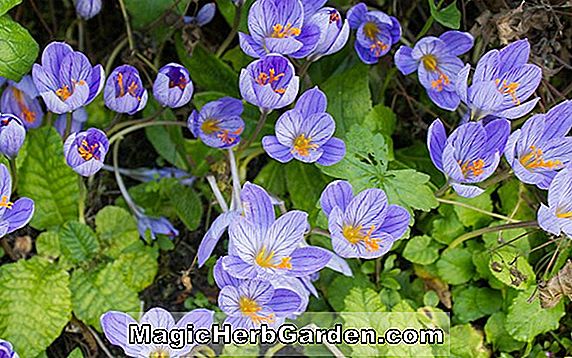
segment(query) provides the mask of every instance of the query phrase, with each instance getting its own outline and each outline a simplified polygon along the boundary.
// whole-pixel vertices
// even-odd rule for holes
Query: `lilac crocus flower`
[[[25,197],[19,199],[14,202],[9,201],[12,191],[12,182],[10,174],[5,165],[0,164],[0,238],[10,233],[23,227],[29,223],[34,213],[34,201]]]
[[[10,158],[16,157],[25,140],[26,135],[26,131],[22,121],[17,117],[11,114],[0,114],[0,153],[1,153]]]
[[[81,107],[73,112],[72,114],[70,126],[70,133],[74,133],[79,132],[82,130],[85,123],[88,119],[88,114],[85,108]],[[62,137],[64,137],[67,124],[67,114],[60,114],[54,123],[55,128]]]
[[[258,0],[250,7],[248,18],[248,24],[250,35],[239,33],[240,46],[245,53],[252,57],[262,57],[270,53],[289,55],[295,58],[301,58],[306,56],[315,48],[320,36],[320,28],[311,22],[305,23],[305,12],[303,2],[299,0]]]
[[[333,249],[340,256],[346,258],[378,258],[389,251],[393,243],[404,235],[408,228],[410,217],[409,212],[401,206],[388,204],[386,194],[380,189],[367,189],[354,196],[352,186],[346,181],[334,181],[328,185],[321,195],[320,203],[324,213],[328,216],[329,230],[331,234]]]
[[[312,61],[316,61],[322,57],[335,53],[342,49],[348,41],[350,29],[349,24],[347,19],[342,21],[340,13],[335,8],[325,7],[318,10],[308,21],[308,23],[317,26],[320,30],[319,38],[315,47],[312,51],[308,53],[308,60]]]
[[[21,118],[23,123],[26,128],[35,128],[41,125],[44,114],[38,98],[39,94],[36,88],[33,80],[30,75],[25,75],[19,83],[8,81],[9,85],[3,92],[0,102],[0,109],[2,113],[9,113]]]
[[[212,21],[215,15],[216,7],[215,2],[206,4],[198,11],[196,16],[183,16],[183,22],[187,25],[193,24],[201,27],[206,25]]]
[[[455,81],[457,93],[461,99],[469,108],[466,119],[477,121],[489,116],[511,119],[519,118],[530,112],[535,106],[539,99],[537,98],[527,101],[536,90],[542,78],[542,69],[538,66],[527,63],[530,52],[530,45],[528,40],[520,40],[512,43],[500,50],[491,50],[481,57],[476,67],[471,86],[468,86],[468,80],[470,65],[466,65],[461,71]]]
[[[402,74],[407,75],[417,71],[419,80],[426,90],[428,95],[437,106],[448,110],[456,110],[461,100],[456,93],[455,82],[456,77],[463,67],[463,62],[457,57],[469,51],[473,47],[474,39],[469,33],[456,31],[447,31],[438,37],[428,36],[417,42],[413,48],[406,46],[401,46],[395,54],[395,64]]]
[[[188,70],[179,64],[171,63],[164,66],[160,69],[153,86],[153,93],[158,102],[164,107],[177,108],[184,106],[191,100],[194,88]]]
[[[286,289],[275,289],[269,281],[254,279],[240,282],[236,287],[232,285],[227,285],[221,289],[218,300],[218,304],[221,309],[228,316],[225,320],[225,323],[229,324],[234,328],[241,328],[250,329],[257,328],[262,324],[266,324],[274,328],[283,323],[285,318],[297,310],[302,300],[296,292]]]
[[[104,92],[104,100],[107,107],[116,112],[121,113],[126,113],[131,115],[143,109],[148,101],[148,94],[142,83],[138,70],[132,66],[128,65],[123,65],[118,67],[111,73],[106,82]]]
[[[42,64],[34,64],[32,74],[35,85],[50,111],[59,114],[71,112],[92,102],[102,89],[105,77],[102,65],[93,66],[83,53],[74,51],[69,45],[61,42],[52,42],[44,49],[41,60]]]
[[[538,222],[541,228],[547,232],[556,235],[563,233],[572,239],[572,171],[569,167],[558,172],[548,188],[548,206],[542,204],[538,212]]]
[[[241,117],[243,110],[243,106],[242,101],[229,97],[222,98],[205,104],[200,111],[194,110],[188,118],[188,127],[194,136],[201,139],[207,145],[214,148],[232,148],[240,142],[240,136],[244,129],[244,122]]]
[[[295,75],[294,67],[286,58],[280,55],[271,54],[264,57],[249,64],[246,69],[241,70],[239,82],[240,92],[243,98],[248,102],[258,107],[264,111],[269,111],[275,109],[282,108],[292,103],[295,99],[298,93],[299,87],[299,77]]]
[[[164,217],[160,217],[156,218],[147,216],[140,212],[136,213],[138,230],[141,237],[145,239],[149,236],[152,240],[156,240],[157,235],[165,235],[172,239],[178,236],[179,234],[178,230],[172,225],[168,219]]]
[[[82,18],[88,20],[95,16],[101,11],[102,5],[102,0],[75,0],[75,5],[76,13]]]
[[[326,95],[315,86],[302,94],[296,104],[295,108],[284,113],[278,120],[276,124],[276,136],[265,136],[262,141],[263,146],[268,155],[280,162],[285,163],[293,159],[308,163],[316,163],[327,166],[332,165],[340,161],[345,156],[345,145],[343,141],[333,137],[335,130],[335,123],[332,117],[326,112],[327,102]]]
[[[68,165],[79,174],[87,177],[95,174],[103,167],[105,158],[109,148],[109,142],[104,132],[95,128],[90,128],[86,131],[77,133],[71,133],[64,143],[64,153]]]
[[[401,36],[401,27],[397,19],[380,11],[368,11],[366,4],[360,3],[351,8],[347,14],[351,29],[357,29],[356,40],[354,44],[355,49],[360,59],[367,64],[374,64],[391,49],[392,45],[398,42]]]
[[[541,189],[548,189],[551,182],[559,170],[567,166],[572,160],[572,137],[567,135],[572,127],[572,101],[568,100],[556,106],[544,114],[536,114],[526,121],[522,128],[515,131],[509,137],[504,154],[508,162],[513,169],[515,174],[522,182],[535,185]]]
[[[504,119],[496,119],[483,126],[481,123],[471,122],[461,125],[447,138],[444,126],[440,120],[436,119],[430,126],[428,133],[427,143],[431,158],[435,166],[448,177],[449,182],[455,191],[461,196],[470,198],[482,194],[485,190],[474,185],[483,181],[493,174],[500,162],[500,154],[504,151],[510,131],[510,123]]]
[[[0,339],[0,358],[19,358],[19,356],[13,349],[13,347],[11,343],[7,341]]]
[[[210,329],[213,322],[214,312],[206,309],[196,309],[187,313],[180,319],[176,322],[171,313],[162,308],[152,308],[144,314],[138,322],[129,315],[125,313],[116,311],[110,311],[102,315],[100,319],[101,326],[106,337],[111,344],[121,347],[127,356],[139,358],[146,357],[173,357],[171,358],[186,356],[194,348],[194,344],[183,345],[179,348],[173,348],[173,346],[166,343],[154,343],[156,340],[146,343],[130,343],[130,326],[137,326],[136,330],[141,330],[144,324],[151,326],[151,332],[156,332],[163,331],[168,337],[173,330],[186,331],[191,325],[193,330],[204,329]]]

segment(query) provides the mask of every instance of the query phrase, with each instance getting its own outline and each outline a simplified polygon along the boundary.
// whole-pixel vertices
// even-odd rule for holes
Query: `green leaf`
[[[106,206],[98,212],[95,218],[96,232],[103,251],[111,257],[118,258],[124,249],[134,244],[139,242],[139,234],[135,220],[126,210],[115,206]]]
[[[286,194],[286,181],[284,175],[284,169],[283,165],[276,161],[271,161],[265,165],[255,178],[254,183],[262,186],[271,193],[280,197]]]
[[[173,126],[155,126],[151,127],[145,128],[145,134],[159,155],[166,160],[166,161],[179,168],[185,168],[186,164],[183,153],[184,153],[184,140],[181,128]]]
[[[35,213],[30,225],[39,230],[48,229],[62,225],[68,221],[78,219],[78,209],[79,191],[77,175],[65,162],[63,151],[62,139],[53,127],[45,127],[28,132],[26,142],[27,155],[20,170],[19,194],[32,198],[35,202]]]
[[[131,23],[135,29],[139,29],[149,25],[160,17],[167,11],[173,10],[180,15],[182,15],[190,0],[183,0],[179,1],[169,0],[155,0],[151,1],[129,0],[124,0],[129,14]],[[178,6],[172,6],[176,4]]]
[[[354,271],[354,277],[350,277],[337,275],[331,283],[324,288],[326,297],[331,306],[333,307],[336,312],[343,312],[345,309],[345,297],[349,295],[351,289],[362,288],[373,288],[375,287],[368,277],[359,272]]]
[[[441,215],[432,222],[432,226],[431,235],[437,242],[448,245],[455,239],[464,233],[465,229],[463,225],[460,221],[452,205],[440,205],[438,210]]]
[[[454,319],[461,323],[467,323],[492,314],[500,310],[502,303],[502,297],[500,291],[494,290],[489,288],[467,287],[469,288],[453,292],[453,307]]]
[[[293,161],[285,166],[282,166],[285,171],[286,183],[287,189],[294,206],[298,209],[308,212],[316,211],[316,204],[318,201],[321,193],[327,184],[327,180],[320,170],[313,165],[304,163],[297,161]]]
[[[191,74],[193,83],[198,87],[212,91],[220,92],[233,97],[239,97],[238,88],[238,74],[231,69],[230,67],[200,45],[194,48],[192,55],[189,55],[182,42],[179,35],[176,41],[176,48],[179,58],[184,66],[188,69]]]
[[[1,16],[7,13],[8,11],[22,2],[22,0],[2,0],[4,1],[0,2],[0,16]]]
[[[483,333],[477,330],[469,324],[462,325],[458,325],[451,328],[450,335],[450,352],[452,357],[467,358],[482,358],[489,357],[490,355],[483,342]]]
[[[522,349],[525,343],[517,341],[509,335],[505,327],[506,317],[505,313],[501,312],[496,312],[490,316],[484,328],[487,343],[492,345],[495,350],[505,352],[510,352]]]
[[[428,0],[430,9],[431,16],[438,22],[442,25],[449,28],[454,29],[460,29],[461,14],[456,5],[456,0],[449,5],[442,9],[438,9],[436,5],[433,0]]]
[[[564,306],[564,302],[560,301],[556,306],[548,309],[541,308],[539,299],[535,294],[535,287],[531,286],[526,290],[519,292],[509,308],[505,324],[507,331],[514,339],[524,342],[532,342],[534,338],[538,335],[558,328],[560,319],[565,315]],[[534,298],[531,303],[529,300],[534,294]]]
[[[72,221],[65,224],[59,231],[59,244],[62,254],[69,259],[73,263],[80,263],[92,259],[99,252],[99,245],[95,234],[89,226],[73,221]]]
[[[492,221],[492,217],[461,206],[454,205],[454,209],[460,221],[467,227],[478,227],[485,226]],[[488,191],[474,198],[465,198],[459,197],[454,200],[486,211],[493,212],[493,204]]]
[[[0,269],[0,319],[0,337],[11,342],[21,357],[34,357],[46,349],[60,334],[71,317],[71,294],[69,288],[69,274],[45,258],[35,257],[29,260],[21,260],[15,263],[3,265]]]
[[[392,108],[387,107],[382,104],[377,104],[379,105],[374,106],[371,110],[366,116],[364,120],[364,127],[365,127],[374,132],[383,134],[387,136],[391,136],[394,132],[397,120],[395,113],[390,109]]]
[[[426,143],[419,141],[414,141],[413,145],[403,148],[397,149],[395,152],[395,159],[407,166],[418,171],[429,174],[431,177],[431,181],[439,187],[443,186],[445,183],[445,177],[434,165],[430,158]]]
[[[29,72],[38,55],[39,50],[39,46],[26,29],[11,19],[9,15],[4,15],[0,17],[0,76],[16,81],[20,80],[22,76]],[[4,5],[0,5],[0,9],[4,8]],[[13,4],[13,0],[9,2]]]
[[[452,248],[444,251],[441,257],[436,263],[439,275],[444,281],[450,284],[457,285],[467,282],[473,277],[475,268],[472,262],[472,255],[468,250],[461,248]]]
[[[158,249],[155,247],[146,246],[140,241],[126,249],[122,255],[118,259],[113,262],[114,269],[122,274],[123,280],[129,288],[137,292],[141,291],[153,283],[153,282],[158,270]]]
[[[536,277],[533,269],[525,257],[518,254],[515,249],[509,247],[505,247],[499,250],[495,250],[489,257],[489,264],[488,266],[492,275],[500,281],[507,285],[520,290],[525,289],[532,285],[536,282]]]
[[[84,357],[83,353],[80,348],[76,348],[71,352],[70,353],[67,358],[82,358]]]
[[[336,122],[336,132],[339,137],[344,137],[349,129],[352,125],[362,123],[367,114],[371,111],[372,107],[371,93],[369,89],[368,74],[368,66],[360,63],[340,73],[335,74],[325,81],[321,87],[328,99],[328,105],[327,109]]]
[[[36,250],[38,254],[47,258],[58,258],[61,254],[60,244],[59,240],[59,236],[57,232],[53,231],[48,231],[40,234],[36,239]]]
[[[425,236],[417,236],[410,239],[407,243],[403,252],[403,257],[410,261],[414,263],[425,265],[431,264],[437,260],[439,256],[438,252],[439,248],[435,243],[432,243],[432,239],[430,237],[423,235]]]
[[[177,182],[173,182],[173,183],[168,190],[168,195],[171,203],[177,215],[190,231],[196,230],[199,227],[203,213],[203,206],[199,197],[191,187],[182,185]]]
[[[389,199],[390,203],[400,205],[406,208],[428,211],[435,208],[439,205],[435,197],[433,192],[428,185],[430,178],[428,175],[416,171],[412,169],[406,169],[402,170],[391,170],[386,173],[381,183],[381,187],[386,193]]]
[[[344,302],[344,312],[382,312],[386,311],[386,307],[382,302],[379,294],[370,288],[364,287],[354,287],[350,289],[349,294],[345,297]]]
[[[94,327],[100,330],[100,319],[101,315],[108,311],[113,310],[124,312],[138,312],[140,304],[137,293],[127,285],[122,279],[122,272],[112,264],[108,264],[102,268],[98,268],[87,272],[83,269],[78,269],[73,272],[70,284],[72,294],[73,310],[77,318]]]

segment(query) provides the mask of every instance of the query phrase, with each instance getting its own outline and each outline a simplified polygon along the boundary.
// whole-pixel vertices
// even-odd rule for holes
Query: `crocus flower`
[[[157,235],[166,235],[171,239],[178,236],[179,234],[178,230],[172,225],[168,219],[164,217],[160,217],[156,218],[147,216],[141,213],[137,215],[137,224],[140,235],[144,239],[148,237],[148,233],[152,240],[156,240]]]
[[[90,103],[101,91],[104,81],[104,74],[103,67],[99,65],[93,67],[88,59],[83,53],[74,51],[69,45],[61,42],[52,42],[44,49],[41,60],[42,64],[34,64],[32,74],[35,85],[50,111],[58,114],[71,112]]]
[[[0,358],[19,358],[19,356],[13,349],[13,347],[10,342],[0,339]]]
[[[299,0],[257,0],[249,10],[248,21],[249,35],[239,32],[239,39],[242,50],[251,57],[262,57],[269,53],[288,55],[297,58],[304,57],[315,48],[320,36],[320,28],[313,23],[305,23],[305,14],[303,2]]]
[[[508,162],[513,169],[515,174],[522,182],[535,185],[541,189],[548,189],[551,182],[559,170],[567,166],[572,160],[572,137],[567,135],[572,127],[572,101],[568,100],[549,110],[546,114],[536,114],[526,121],[522,128],[517,130],[510,135],[504,154]]]
[[[224,320],[234,328],[243,328],[248,329],[257,328],[262,324],[267,324],[268,326],[275,327],[283,323],[285,318],[297,310],[300,304],[301,300],[299,296],[296,292],[286,289],[275,289],[269,281],[263,280],[247,280],[239,283],[236,287],[232,285],[227,285],[221,289],[218,299],[218,304],[222,311],[229,316]]]
[[[198,11],[196,16],[183,16],[183,22],[187,25],[194,24],[200,27],[204,26],[212,21],[215,15],[216,7],[215,2],[206,4]]]
[[[122,348],[125,354],[130,357],[179,357],[186,356],[193,348],[195,344],[188,344],[178,349],[173,348],[168,344],[158,344],[150,342],[148,343],[131,343],[129,337],[129,329],[130,325],[141,326],[139,325],[147,324],[151,326],[151,332],[163,331],[168,335],[171,330],[186,331],[188,325],[193,325],[193,330],[204,329],[210,329],[213,322],[214,312],[206,309],[196,309],[185,314],[181,319],[176,322],[171,313],[162,308],[152,308],[144,314],[138,322],[129,315],[125,313],[116,311],[110,311],[102,315],[100,319],[101,326],[105,335],[109,342]]]
[[[296,104],[295,108],[284,113],[278,120],[276,124],[276,136],[265,136],[262,141],[263,146],[268,155],[280,162],[285,163],[293,159],[308,163],[316,162],[322,165],[332,165],[340,161],[345,156],[345,145],[343,141],[333,137],[335,130],[335,123],[332,117],[326,112],[327,102],[326,95],[315,86],[302,94]]]
[[[386,54],[391,49],[392,45],[398,42],[401,36],[401,27],[397,19],[380,11],[368,11],[366,4],[360,3],[351,8],[347,14],[351,29],[357,29],[356,40],[354,44],[355,49],[360,59],[367,64],[374,64],[378,62],[379,58]]]
[[[25,140],[26,135],[26,131],[22,121],[17,117],[11,114],[0,114],[0,153],[1,153],[10,158],[16,157]]]
[[[64,152],[67,163],[74,171],[83,176],[90,176],[95,174],[103,167],[105,158],[109,148],[109,143],[105,133],[98,129],[94,128],[90,128],[86,131],[77,133],[71,133],[64,143]]]
[[[194,110],[188,118],[188,127],[195,137],[199,138],[207,145],[214,148],[230,148],[236,145],[240,142],[240,136],[244,129],[244,122],[241,117],[243,110],[243,106],[242,101],[229,97],[222,98],[205,104],[200,111]]]
[[[413,48],[406,46],[401,46],[395,54],[395,63],[400,72],[407,76],[417,70],[419,80],[426,90],[428,95],[437,106],[448,110],[455,110],[461,101],[456,93],[455,79],[463,67],[463,63],[458,57],[471,49],[475,40],[469,33],[456,31],[447,31],[438,37],[428,36],[417,42]]]
[[[0,238],[10,233],[23,227],[29,223],[34,213],[34,201],[25,197],[19,199],[14,202],[10,201],[12,190],[12,183],[10,174],[5,165],[0,164]]]
[[[322,57],[335,53],[342,49],[348,41],[350,30],[348,20],[342,20],[340,13],[334,8],[326,7],[317,11],[307,22],[316,26],[320,29],[320,34],[316,46],[312,51],[308,53],[308,59],[311,61],[316,61]]]
[[[240,92],[243,98],[248,102],[258,107],[264,111],[269,111],[275,109],[282,108],[292,103],[296,98],[299,88],[299,77],[295,75],[294,67],[284,56],[271,54],[264,57],[249,64],[246,69],[241,70],[239,82]]]
[[[504,119],[496,119],[483,126],[481,123],[471,122],[461,125],[447,138],[444,126],[440,120],[436,119],[430,126],[428,133],[427,143],[431,158],[435,166],[448,177],[449,182],[455,191],[461,196],[471,198],[479,195],[485,190],[474,185],[486,179],[493,174],[499,164],[500,154],[504,151],[510,131],[510,123]]]
[[[95,16],[101,11],[102,5],[102,0],[75,0],[75,4],[76,12],[81,18],[88,20]]]
[[[466,65],[460,72],[455,82],[458,96],[469,108],[467,119],[476,121],[489,116],[511,119],[519,118],[530,112],[535,106],[539,98],[526,101],[535,92],[542,78],[542,72],[539,66],[527,63],[530,52],[530,45],[527,40],[519,40],[508,45],[500,50],[491,50],[481,57],[476,67],[471,86],[468,86],[468,80],[470,65]]]
[[[132,66],[128,65],[123,65],[116,68],[107,79],[104,91],[104,100],[107,107],[116,112],[121,113],[126,113],[131,115],[143,109],[147,103],[148,95],[147,91],[143,86],[138,70]]]
[[[188,70],[179,64],[171,63],[164,66],[160,69],[153,86],[153,93],[157,101],[164,107],[178,108],[187,104],[191,99],[194,88]]]
[[[3,91],[1,100],[0,101],[0,109],[2,113],[9,113],[21,118],[23,123],[26,128],[35,128],[41,125],[44,114],[38,98],[39,94],[30,75],[25,75],[19,83],[9,81],[9,86]]]
[[[388,205],[387,198],[383,190],[379,189],[366,189],[354,197],[351,185],[346,181],[334,181],[328,185],[321,195],[320,203],[324,213],[328,216],[329,230],[331,234],[333,249],[340,256],[346,258],[377,258],[388,252],[394,242],[403,236],[409,225],[410,215],[406,209],[397,205]]]
[[[557,235],[563,233],[572,239],[572,171],[569,167],[558,172],[548,188],[548,206],[542,204],[538,212],[538,222],[541,228],[547,232]]]
[[[72,112],[70,127],[70,133],[74,133],[82,131],[84,125],[88,118],[88,114],[85,108],[82,107]],[[67,114],[60,114],[54,123],[55,128],[62,137],[64,137],[67,124]]]

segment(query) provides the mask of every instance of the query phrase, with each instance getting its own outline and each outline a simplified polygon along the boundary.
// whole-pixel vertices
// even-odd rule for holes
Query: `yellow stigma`
[[[379,250],[379,239],[370,237],[375,229],[374,225],[371,226],[369,230],[365,233],[362,230],[362,226],[344,225],[342,231],[344,238],[349,242],[354,245],[358,244],[359,242],[363,242],[365,246],[367,251],[374,252]]]
[[[556,216],[559,218],[570,219],[572,219],[572,211],[561,211],[559,208],[556,212]]]
[[[521,157],[519,161],[525,168],[529,170],[536,169],[556,169],[561,166],[562,166],[562,162],[558,160],[553,160],[545,161],[543,158],[543,150],[534,146],[530,146],[530,151]]]
[[[261,307],[257,303],[256,301],[247,297],[243,296],[239,299],[239,309],[243,315],[250,318],[255,324],[266,323],[270,323],[274,322],[274,313],[267,316],[259,315],[258,312],[261,311]]]
[[[480,159],[472,161],[468,161],[463,164],[459,161],[459,165],[461,165],[461,171],[465,178],[471,173],[475,177],[480,175],[484,173],[484,168],[485,164],[484,160]]]
[[[10,209],[12,209],[13,205],[13,202],[8,201],[8,196],[2,196],[1,199],[0,203],[0,207],[4,207]]]
[[[286,257],[282,258],[280,264],[272,264],[272,260],[274,257],[274,252],[272,251],[266,253],[266,248],[264,245],[260,250],[255,258],[255,262],[261,267],[265,268],[288,269],[292,269],[291,257]]]
[[[155,350],[149,354],[149,358],[170,358],[170,356],[168,352],[162,349],[159,349]]]
[[[286,26],[280,25],[282,24],[277,24],[273,26],[273,31],[270,36],[270,37],[275,38],[286,38],[292,36],[298,36],[302,33],[300,28],[293,27],[289,22]]]
[[[64,86],[55,91],[55,94],[63,101],[67,100],[71,95],[72,94],[69,89],[70,88],[66,85],[64,85]]]
[[[507,83],[507,80],[503,80],[502,84],[500,83],[500,79],[496,79],[495,82],[498,87],[499,92],[503,94],[508,94],[511,96],[512,100],[515,105],[519,105],[522,103],[521,102],[517,95],[516,91],[519,87],[519,83],[515,82]]]
[[[374,22],[368,22],[364,25],[363,32],[364,30],[364,35],[371,40],[375,40],[380,31],[380,30]]]
[[[294,141],[292,152],[293,153],[297,153],[301,156],[305,156],[303,157],[309,156],[310,152],[308,151],[318,149],[320,147],[316,144],[311,143],[311,139],[310,137],[306,138],[304,134],[299,134]]]
[[[421,60],[426,70],[431,71],[435,71],[437,68],[437,60],[435,56],[430,54],[429,54],[422,56]]]
[[[209,135],[220,130],[219,123],[218,119],[208,118],[201,124],[201,129],[205,134]]]

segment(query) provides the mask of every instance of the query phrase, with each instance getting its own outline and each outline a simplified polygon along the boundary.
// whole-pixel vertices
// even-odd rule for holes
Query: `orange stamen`
[[[96,161],[100,159],[95,155],[95,152],[99,146],[98,142],[90,146],[86,140],[83,140],[78,148],[78,152],[81,157],[86,161],[88,161],[95,157]]]
[[[296,152],[300,155],[305,157],[310,155],[310,150],[315,150],[320,147],[315,143],[311,143],[311,139],[310,137],[306,138],[304,134],[299,134],[294,141],[293,148],[291,152],[292,153],[296,153]]]
[[[258,303],[252,299],[248,298],[249,297],[242,296],[239,301],[239,308],[241,312],[244,316],[248,317],[256,324],[266,323],[270,323],[274,322],[275,318],[274,319],[274,314],[270,314],[267,316],[265,316],[258,314],[262,309]]]
[[[298,36],[302,33],[300,28],[293,27],[289,22],[286,26],[280,25],[282,24],[277,24],[273,26],[273,31],[270,36],[270,37],[275,38],[286,38],[292,36]]]
[[[484,168],[485,164],[484,160],[480,159],[479,159],[472,162],[468,161],[463,164],[459,161],[459,163],[461,166],[461,170],[465,178],[468,177],[468,173],[472,173],[475,177],[483,174],[484,172]]]
[[[517,90],[519,86],[519,82],[512,82],[508,84],[507,85],[507,80],[503,80],[503,81],[502,85],[497,89],[503,94],[508,94],[511,96],[512,100],[515,105],[520,105],[521,103],[520,99],[517,96],[516,90]],[[496,79],[495,82],[498,87],[500,83],[500,79]]]
[[[362,226],[345,225],[342,232],[344,237],[349,242],[354,245],[360,243],[358,242],[363,242],[365,246],[367,251],[372,252],[378,251],[380,248],[379,243],[379,239],[370,237],[375,229],[373,224],[366,233],[362,233]]]
[[[543,158],[543,150],[532,145],[529,152],[520,158],[519,161],[525,168],[530,170],[535,169],[556,169],[561,166],[562,166],[562,162],[558,160],[553,160],[545,161]]]
[[[26,103],[25,102],[24,97],[24,93],[16,88],[14,87],[13,86],[12,91],[17,103],[19,108],[22,113],[22,116],[24,120],[28,123],[32,123],[35,121],[36,117],[36,113],[30,110]]]
[[[5,195],[1,197],[0,206],[0,207],[4,207],[10,209],[12,209],[13,205],[13,202],[8,201],[8,196],[5,196]]]

